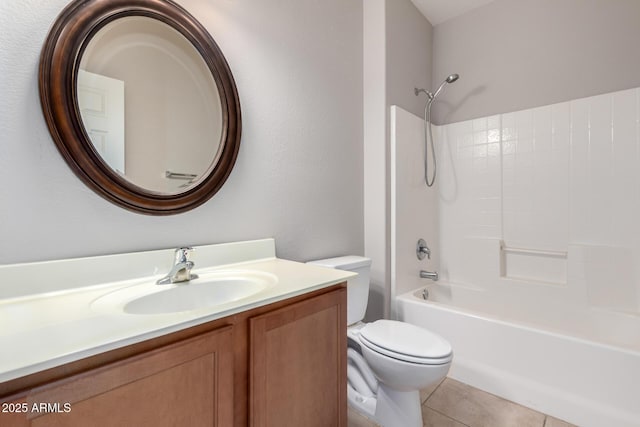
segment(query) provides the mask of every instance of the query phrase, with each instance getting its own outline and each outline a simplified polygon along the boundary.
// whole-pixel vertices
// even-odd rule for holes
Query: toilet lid
[[[431,363],[435,364],[446,363],[451,359],[452,353],[451,345],[441,337],[429,331],[414,325],[402,322],[389,320],[379,320],[368,324],[360,330],[360,337],[363,343],[374,350],[378,351],[391,357],[419,363]]]

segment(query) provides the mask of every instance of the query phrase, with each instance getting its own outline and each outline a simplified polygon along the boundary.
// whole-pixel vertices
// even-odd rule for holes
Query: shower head
[[[431,103],[437,96],[446,84],[453,83],[459,79],[459,74],[450,74],[445,80],[438,88],[434,93],[428,91],[424,89],[420,89],[416,88],[414,90],[415,95],[418,96],[423,91],[428,97]]]
[[[446,84],[450,84],[453,83],[459,79],[459,75],[457,74],[450,74],[445,80],[438,88],[433,94],[428,93],[430,102],[433,102],[438,95]]]

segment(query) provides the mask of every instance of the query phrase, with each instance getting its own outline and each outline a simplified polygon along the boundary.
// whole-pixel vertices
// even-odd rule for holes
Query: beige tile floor
[[[421,391],[423,421],[425,427],[576,427],[568,423],[501,398],[452,379],[448,378],[428,389]],[[373,427],[378,426],[349,407],[348,418],[348,427]]]

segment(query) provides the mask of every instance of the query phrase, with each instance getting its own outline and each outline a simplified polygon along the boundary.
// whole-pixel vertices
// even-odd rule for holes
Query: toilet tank
[[[347,324],[351,325],[363,319],[365,314],[368,301],[369,293],[370,273],[371,259],[359,256],[344,256],[332,258],[310,261],[307,263],[326,267],[355,272],[359,275],[347,281]]]

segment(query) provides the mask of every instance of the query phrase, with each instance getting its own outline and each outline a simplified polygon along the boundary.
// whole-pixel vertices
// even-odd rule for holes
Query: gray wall
[[[396,105],[419,116],[423,116],[426,94],[415,95],[414,87],[430,89],[432,64],[432,45],[433,27],[410,0],[386,0],[386,60],[387,102],[388,106]]]
[[[370,293],[367,310],[367,319],[378,319],[384,315],[389,296],[388,277],[389,258],[387,245],[389,225],[387,220],[388,198],[387,147],[386,40],[386,0],[365,0],[363,4],[363,61],[364,65],[363,76],[364,91],[363,96],[364,110],[363,125],[364,145],[363,149],[364,167],[364,254],[371,259]]]
[[[225,186],[206,204],[187,213],[168,217],[152,217],[128,212],[105,201],[82,184],[70,170],[57,151],[47,129],[40,108],[37,83],[39,53],[48,30],[67,0],[36,1],[4,0],[0,3],[0,74],[3,80],[0,89],[0,254],[1,264],[232,241],[275,236],[278,256],[298,260],[350,253],[363,254],[363,131],[362,0],[266,0],[255,2],[182,0],[178,1],[205,25],[221,47],[233,71],[239,91],[243,116],[243,138],[236,166]]]
[[[447,123],[504,112],[514,111],[619,90],[640,86],[640,57],[638,46],[640,39],[640,0],[497,0],[489,4],[436,26],[434,32],[432,87],[437,87],[446,76],[455,72],[461,75],[460,80],[446,89],[434,107],[434,124]]]

